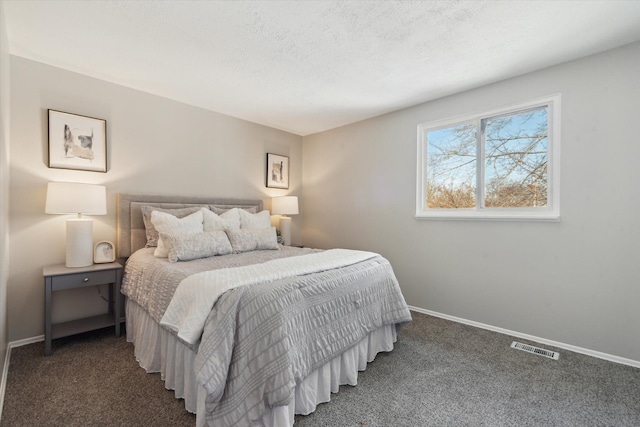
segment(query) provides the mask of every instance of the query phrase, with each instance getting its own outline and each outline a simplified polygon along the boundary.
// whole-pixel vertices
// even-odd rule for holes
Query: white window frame
[[[474,220],[547,221],[559,221],[560,217],[560,131],[561,97],[559,93],[527,102],[477,114],[473,114],[419,124],[417,128],[417,164],[416,219]],[[548,193],[547,207],[500,208],[487,208],[478,206],[484,198],[484,140],[479,144],[477,162],[478,167],[477,176],[476,195],[478,204],[475,208],[441,209],[428,208],[426,199],[427,189],[427,169],[428,143],[426,135],[430,131],[453,126],[457,124],[475,121],[479,130],[482,119],[547,106],[548,175]]]

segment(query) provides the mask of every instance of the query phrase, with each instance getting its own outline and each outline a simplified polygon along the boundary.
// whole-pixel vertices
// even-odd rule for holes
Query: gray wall
[[[9,252],[8,248],[9,242],[9,211],[8,207],[9,193],[9,129],[10,115],[9,104],[10,94],[9,90],[10,82],[8,43],[8,37],[6,31],[4,4],[0,2],[0,372],[3,372],[7,345],[7,285],[9,265]]]
[[[337,246],[378,251],[390,259],[408,303],[420,308],[629,359],[640,362],[640,340],[638,335],[640,290],[640,223],[637,218],[640,207],[640,140],[640,43],[631,45],[337,129],[304,138],[302,213],[304,217],[304,244],[325,248]],[[561,221],[557,223],[415,220],[417,124],[501,107],[560,92],[562,96],[561,149]]]
[[[8,324],[10,341],[43,335],[43,290],[42,265],[65,263],[65,221],[69,216],[44,214],[46,187],[48,181],[74,181],[106,185],[108,193],[108,216],[94,216],[94,239],[115,241],[115,194],[119,192],[151,193],[262,198],[269,209],[271,196],[299,193],[301,187],[302,137],[208,111],[18,57],[11,56],[11,81],[10,238],[11,266],[8,281]],[[107,120],[109,172],[105,173],[51,169],[47,168],[47,112],[49,108]],[[103,312],[107,307],[95,289],[60,291],[54,297],[54,321],[63,321]],[[267,151],[290,156],[291,171],[289,191],[265,188],[265,155]],[[294,242],[300,238],[295,218],[292,229]]]

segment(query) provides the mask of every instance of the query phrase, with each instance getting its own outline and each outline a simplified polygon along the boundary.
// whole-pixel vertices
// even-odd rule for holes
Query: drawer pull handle
[[[87,278],[86,276],[83,280],[83,282],[88,282],[89,280],[88,276]]]

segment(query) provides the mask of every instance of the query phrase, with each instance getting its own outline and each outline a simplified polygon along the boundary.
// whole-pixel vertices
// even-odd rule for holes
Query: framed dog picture
[[[49,168],[70,169],[103,172],[107,172],[106,127],[106,120],[105,120],[48,109],[48,136]]]
[[[270,153],[267,153],[266,180],[266,187],[274,188],[289,189],[289,157]]]

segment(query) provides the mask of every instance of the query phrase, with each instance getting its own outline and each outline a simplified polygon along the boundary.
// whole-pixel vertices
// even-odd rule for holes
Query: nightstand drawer
[[[75,288],[85,286],[92,286],[116,282],[116,274],[114,270],[104,271],[87,272],[57,276],[51,277],[53,290],[60,290],[70,288]]]

